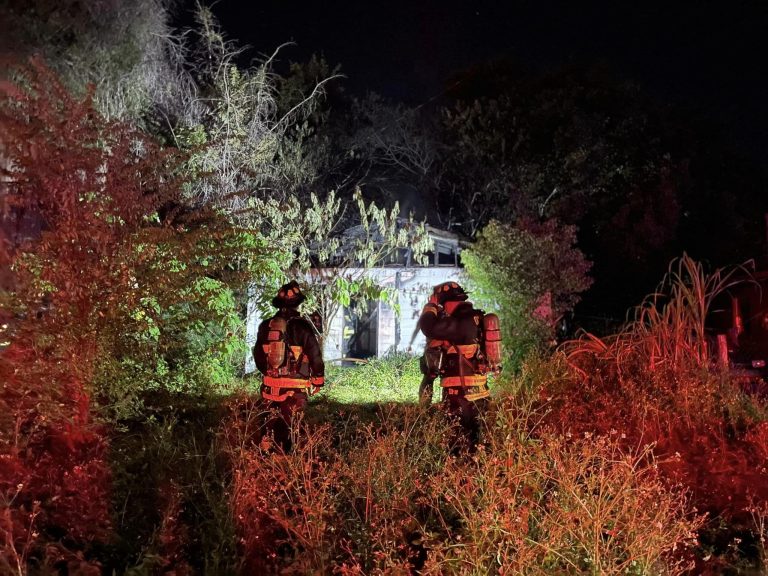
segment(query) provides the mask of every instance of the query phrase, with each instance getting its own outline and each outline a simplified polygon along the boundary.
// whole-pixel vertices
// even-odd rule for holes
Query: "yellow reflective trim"
[[[277,388],[309,388],[311,384],[309,379],[265,376],[264,379],[264,385]]]
[[[465,394],[465,398],[470,401],[475,401],[480,399],[490,397],[490,389],[486,388],[478,392],[469,394]]]
[[[441,387],[462,387],[483,386],[487,385],[487,375],[468,375],[464,376],[455,376],[443,377],[441,380]]]

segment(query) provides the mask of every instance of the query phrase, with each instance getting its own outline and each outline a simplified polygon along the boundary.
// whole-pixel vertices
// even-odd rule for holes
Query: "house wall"
[[[258,327],[262,319],[256,307],[254,297],[250,292],[247,304],[246,323],[246,340],[248,351],[246,354],[245,369],[245,373],[250,373],[256,370],[255,362],[253,358],[252,352],[257,336]]]
[[[426,303],[435,285],[448,281],[462,281],[462,269],[453,266],[404,268],[388,267],[374,268],[364,272],[369,276],[374,277],[381,286],[395,288],[400,309],[400,315],[396,314],[394,308],[383,302],[378,302],[377,319],[377,329],[378,339],[376,351],[378,357],[394,351],[410,351],[415,354],[420,354],[424,350],[425,340],[421,333],[411,342],[421,310]],[[332,320],[324,342],[324,357],[327,362],[343,358],[344,311],[340,310]],[[250,350],[255,343],[257,330],[261,319],[251,300],[249,299],[246,338]],[[252,356],[248,354],[246,360],[246,373],[255,370]]]
[[[424,350],[425,340],[422,334],[418,332],[412,343],[411,342],[422,308],[426,304],[434,286],[447,281],[461,281],[463,270],[458,267],[446,267],[406,268],[374,268],[367,271],[367,275],[375,278],[381,286],[395,288],[400,311],[398,316],[393,307],[383,302],[378,302],[377,325],[378,342],[376,352],[379,357],[395,351],[410,351],[415,354],[420,354]],[[326,336],[324,344],[324,357],[328,362],[342,358],[344,325],[343,309],[331,321],[331,328]]]

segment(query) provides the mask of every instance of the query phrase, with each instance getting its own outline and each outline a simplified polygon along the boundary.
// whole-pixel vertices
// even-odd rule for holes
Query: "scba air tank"
[[[486,358],[491,368],[494,369],[501,365],[502,359],[502,344],[499,318],[496,314],[490,313],[483,316],[484,344]]]
[[[269,321],[269,329],[267,339],[267,343],[264,347],[267,357],[268,363],[271,369],[276,370],[284,364],[285,360],[285,333],[287,328],[287,324],[286,320],[280,317],[275,317]]]

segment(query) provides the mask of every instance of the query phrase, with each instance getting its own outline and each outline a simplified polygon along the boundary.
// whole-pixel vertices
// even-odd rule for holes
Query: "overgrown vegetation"
[[[446,448],[452,426],[439,406],[418,407],[419,359],[403,354],[328,370],[328,386],[310,402],[291,454],[278,453],[263,432],[266,417],[255,377],[242,377],[244,295],[250,290],[266,295],[289,275],[305,274],[318,265],[310,300],[326,316],[357,298],[386,298],[388,292],[359,273],[405,248],[416,258],[429,248],[422,225],[369,201],[361,174],[412,174],[423,187],[439,165],[437,151],[416,111],[382,104],[374,95],[351,106],[365,124],[327,149],[307,149],[334,133],[320,130],[329,112],[320,105],[327,65],[317,60],[278,79],[269,58],[245,70],[206,9],[199,11],[199,47],[207,62],[175,68],[165,39],[164,5],[148,1],[122,12],[128,33],[115,45],[108,41],[118,22],[107,21],[80,37],[77,13],[59,12],[48,27],[16,14],[48,54],[62,48],[66,56],[55,64],[76,90],[99,79],[91,99],[74,96],[40,60],[16,68],[15,82],[3,82],[0,107],[1,199],[7,213],[35,220],[32,234],[2,237],[0,265],[10,264],[12,282],[0,294],[6,343],[0,353],[0,572],[11,574],[590,574],[711,574],[766,569],[768,414],[763,399],[745,395],[727,373],[712,367],[704,322],[713,299],[732,277],[683,257],[623,331],[610,337],[586,334],[555,351],[547,346],[551,321],[572,307],[591,281],[573,226],[520,217],[567,201],[547,186],[573,180],[586,196],[609,188],[610,205],[632,171],[617,174],[613,160],[591,175],[585,158],[607,150],[590,120],[585,156],[569,154],[580,133],[573,125],[555,152],[528,150],[524,174],[514,169],[504,137],[488,121],[511,119],[512,102],[457,107],[443,117],[443,129],[481,147],[463,146],[442,157],[451,194],[470,201],[466,223],[455,222],[456,202],[441,214],[478,237],[464,256],[476,303],[500,314],[511,360],[503,377],[496,379],[479,452],[456,457]],[[501,223],[461,189],[485,174],[484,199],[499,202],[511,194],[509,176],[527,185],[524,210],[512,209],[516,225]],[[570,157],[568,171],[536,181],[537,158]],[[94,21],[107,4],[65,3]],[[634,138],[643,126],[619,125],[612,132]],[[337,177],[345,184],[336,192],[312,189]],[[172,77],[168,94],[156,92],[158,76]],[[171,109],[166,128],[158,129],[158,115]],[[657,165],[651,162],[649,179],[658,184]],[[67,57],[79,66],[66,74]],[[352,144],[338,158],[340,141]],[[160,67],[146,70],[152,56]]]
[[[177,122],[188,123],[199,117],[201,110],[196,101],[195,84],[186,66],[187,50],[183,37],[174,33],[170,24],[169,7],[173,4],[165,0],[138,0],[116,4],[107,0],[96,0],[86,3],[69,0],[53,3],[44,0],[22,1],[10,0],[2,9],[6,35],[4,53],[16,56],[17,62],[33,55],[43,57],[60,76],[66,86],[78,97],[83,97],[91,88],[96,107],[105,118],[135,121],[148,128],[165,132]]]
[[[276,573],[286,568],[293,571],[352,574],[382,573],[463,574],[493,573],[548,574],[553,572],[621,574],[682,573],[688,562],[672,553],[688,549],[701,520],[687,513],[684,494],[666,487],[657,477],[646,453],[633,454],[620,451],[611,439],[571,439],[536,432],[513,399],[507,397],[489,417],[484,450],[474,459],[450,458],[444,442],[448,435],[443,415],[411,406],[383,408],[375,423],[330,422],[307,431],[299,449],[288,456],[268,454],[238,438],[236,445],[234,503],[239,520],[243,558],[250,570]],[[355,430],[337,438],[333,430]]]
[[[766,424],[765,398],[745,395],[734,376],[715,368],[713,358],[706,351],[705,318],[716,293],[729,283],[730,274],[717,271],[708,276],[701,265],[685,256],[673,264],[659,291],[638,307],[636,317],[622,332],[606,339],[587,334],[563,348],[571,377],[544,385],[543,393],[551,400],[546,426],[568,435],[617,435],[624,447],[650,446],[658,461],[658,469],[668,484],[680,485],[688,491],[697,510],[708,514],[709,522],[700,533],[701,552],[697,557],[696,572],[716,574],[759,565],[758,547],[764,536],[759,509],[766,500],[764,429]]]
[[[124,431],[151,424],[156,403],[172,411],[174,403],[211,402],[232,391],[245,352],[243,326],[236,297],[255,279],[269,285],[300,264],[309,267],[311,247],[296,255],[291,245],[271,243],[277,231],[258,228],[263,219],[242,220],[224,205],[189,205],[187,181],[181,177],[190,156],[177,149],[160,147],[153,139],[129,124],[108,121],[95,111],[90,100],[75,99],[43,63],[36,61],[17,69],[16,83],[4,83],[0,109],[4,162],[2,200],[17,214],[31,214],[39,228],[2,252],[12,270],[12,285],[2,293],[3,321],[10,341],[0,357],[0,412],[3,567],[15,573],[95,570],[109,561],[116,523],[113,497],[120,496],[122,469],[109,445]],[[365,241],[372,234],[391,234],[384,251],[419,243],[419,225],[397,231],[397,212],[382,209],[358,199],[365,236],[351,240],[364,267],[378,258]],[[334,212],[296,223],[290,236],[322,226],[329,259],[344,242],[332,235],[341,205],[329,196]],[[183,489],[159,476],[159,506],[171,531]],[[355,279],[336,275],[334,282],[341,296],[375,288],[374,284],[339,285]],[[160,543],[144,541],[151,553]],[[160,533],[161,550],[171,546]],[[121,563],[138,557],[135,548]],[[263,201],[280,211],[273,197]]]
[[[510,369],[517,370],[525,358],[533,353],[545,350],[555,339],[555,327],[563,315],[571,311],[591,282],[588,272],[590,264],[576,245],[576,232],[574,226],[565,226],[553,221],[539,222],[523,220],[514,225],[491,221],[479,234],[476,242],[461,254],[473,301],[481,307],[499,314],[502,324],[502,335]]]

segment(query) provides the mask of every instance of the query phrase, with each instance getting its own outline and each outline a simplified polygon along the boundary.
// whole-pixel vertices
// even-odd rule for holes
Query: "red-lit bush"
[[[497,313],[500,317],[508,368],[516,370],[532,351],[546,349],[554,336],[552,328],[556,319],[571,310],[592,282],[588,274],[591,264],[576,245],[576,228],[553,220],[543,222],[521,219],[514,225],[493,220],[479,232],[476,242],[461,253],[473,301],[480,306]]]
[[[15,572],[24,573],[26,565],[80,565],[81,572],[92,563],[87,558],[92,541],[107,541],[110,531],[110,476],[105,429],[93,411],[103,400],[94,384],[102,360],[111,353],[111,341],[103,336],[135,299],[136,236],[148,217],[174,196],[175,184],[164,173],[171,159],[127,126],[102,121],[87,102],[74,101],[44,66],[35,63],[22,71],[17,85],[4,85],[0,122],[5,165],[4,196],[15,209],[31,212],[41,223],[42,233],[16,247],[12,260],[15,286],[2,303],[15,313],[11,343],[0,355],[0,496],[3,507],[3,538],[0,559]]]
[[[684,256],[662,291],[639,308],[637,319],[618,335],[605,339],[587,335],[563,348],[569,367],[562,378],[544,386],[542,397],[550,410],[545,422],[560,433],[580,436],[587,434],[616,435],[626,447],[651,446],[661,473],[669,485],[683,484],[690,493],[694,507],[720,522],[728,522],[732,531],[748,529],[752,526],[751,508],[768,503],[768,478],[764,410],[760,400],[745,397],[727,373],[716,371],[706,349],[705,319],[712,299],[729,279],[718,272],[706,277],[698,264]]]
[[[3,84],[0,106],[0,139],[3,171],[0,198],[18,217],[33,218],[37,232],[2,254],[12,264],[13,280],[10,290],[0,293],[0,303],[11,319],[10,345],[0,352],[0,501],[2,512],[0,561],[13,572],[24,572],[25,566],[98,564],[89,554],[111,538],[109,441],[115,421],[144,418],[145,401],[186,393],[197,397],[225,390],[242,363],[244,338],[233,291],[258,274],[258,266],[272,263],[256,231],[236,227],[221,214],[184,205],[180,153],[162,148],[131,126],[103,120],[87,101],[73,99],[44,65],[35,62],[19,71],[16,84]],[[185,565],[174,539],[184,540],[176,511],[182,504],[157,489],[157,500],[164,509],[155,547],[177,571]]]

